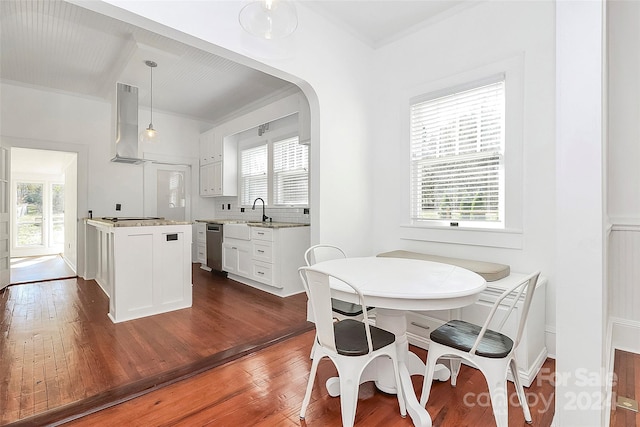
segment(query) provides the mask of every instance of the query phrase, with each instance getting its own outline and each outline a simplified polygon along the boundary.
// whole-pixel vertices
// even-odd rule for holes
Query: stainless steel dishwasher
[[[207,266],[216,271],[222,271],[222,255],[223,233],[223,224],[217,223],[207,223],[206,239],[207,257]]]

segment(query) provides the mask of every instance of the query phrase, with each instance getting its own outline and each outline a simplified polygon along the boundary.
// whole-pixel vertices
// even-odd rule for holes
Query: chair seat
[[[434,330],[430,335],[431,341],[466,352],[470,351],[482,329],[480,326],[460,320],[452,320]],[[503,334],[488,329],[475,352],[479,356],[490,358],[504,358],[511,352],[514,343],[511,338]]]
[[[360,316],[363,313],[361,305],[340,300],[332,298],[331,301],[333,311],[342,315],[350,317]],[[375,307],[367,307],[368,312]]]
[[[336,349],[339,354],[347,356],[358,356],[365,355],[369,353],[364,323],[356,320],[349,319],[345,319],[334,324],[334,330],[336,345]],[[395,335],[392,333],[374,326],[370,324],[370,330],[372,342],[372,346],[374,351],[389,345],[395,341]]]

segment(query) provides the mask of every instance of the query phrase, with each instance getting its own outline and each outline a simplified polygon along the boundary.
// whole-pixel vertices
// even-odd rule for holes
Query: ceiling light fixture
[[[158,133],[153,127],[152,120],[153,122],[153,68],[157,67],[157,63],[146,59],[145,63],[150,69],[150,122],[148,128],[144,129],[140,134],[140,142],[157,142],[158,138]]]
[[[244,30],[253,35],[259,37],[266,39],[276,39],[288,36],[296,30],[298,23],[297,13],[295,7],[292,2],[283,0],[251,0],[240,10],[239,17],[239,21]]]

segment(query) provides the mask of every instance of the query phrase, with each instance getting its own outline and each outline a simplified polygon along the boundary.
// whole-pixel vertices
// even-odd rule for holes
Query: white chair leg
[[[514,379],[514,383],[518,398],[523,411],[526,423],[530,424],[532,423],[532,419],[526,396],[521,380],[519,376],[519,372],[517,362],[514,357],[510,362],[510,367],[512,375]]]
[[[461,364],[461,359],[456,357],[452,357],[450,360],[451,380],[451,385],[456,388],[457,381],[457,377],[459,373]]]
[[[315,379],[319,362],[322,357],[315,357],[312,362],[312,364],[309,376],[307,387],[303,401],[300,413],[300,418],[304,420],[305,416],[306,410],[310,400],[311,394]]]
[[[359,375],[353,376],[353,372],[345,372],[348,370],[343,368],[343,372],[339,372],[341,394],[340,395],[342,422],[343,427],[351,427],[354,425],[359,389]]]
[[[485,372],[485,375],[489,389],[494,415],[497,427],[508,427],[508,408],[507,387],[506,380],[499,375],[486,375],[490,372]]]
[[[317,345],[317,336],[314,340],[310,354],[310,359],[313,359],[315,354],[315,352]]]

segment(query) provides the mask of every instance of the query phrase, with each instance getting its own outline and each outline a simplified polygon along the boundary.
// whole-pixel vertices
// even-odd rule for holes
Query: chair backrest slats
[[[301,269],[300,274],[311,305],[313,310],[318,342],[324,347],[336,352],[333,324],[333,314],[331,304],[331,297],[328,276],[322,274],[317,272]]]
[[[498,309],[505,300],[509,300],[509,306],[497,329],[500,331],[515,309],[516,305],[524,293],[525,294],[524,301],[520,310],[520,318],[517,331],[515,337],[511,337],[514,342],[514,348],[517,347],[521,339],[524,329],[540,272],[536,272],[528,276],[521,282],[504,291],[497,299],[494,303],[486,320],[474,344],[469,353],[473,355],[476,351],[489,326],[493,321]]]

